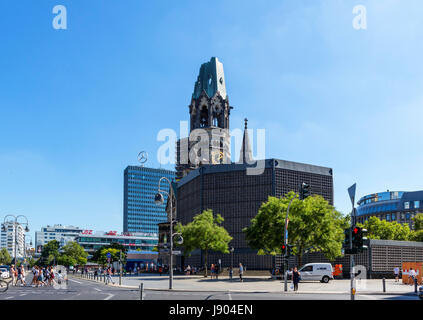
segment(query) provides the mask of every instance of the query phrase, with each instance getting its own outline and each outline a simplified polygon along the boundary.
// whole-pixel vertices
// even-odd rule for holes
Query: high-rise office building
[[[165,210],[167,196],[163,194],[165,200],[163,205],[156,205],[154,201],[154,197],[158,190],[158,186],[160,178],[165,177],[172,181],[175,177],[175,172],[170,170],[149,168],[138,166],[128,166],[124,171],[124,204],[123,227],[123,232],[140,233],[151,233],[158,234],[158,223],[167,222],[167,214]],[[164,180],[161,184],[161,189],[168,191],[169,187],[168,182]]]
[[[16,259],[23,258],[25,255],[25,239],[24,228],[19,223],[9,222],[4,223],[5,231],[1,227],[0,240],[0,248],[6,248],[13,259],[15,256],[15,246],[16,248]]]
[[[75,241],[76,237],[84,230],[78,227],[72,226],[64,226],[60,224],[55,224],[57,225],[51,226],[47,225],[46,227],[42,227],[40,231],[35,231],[35,246],[43,246],[49,242],[49,241],[56,240],[60,243],[60,246],[64,246],[71,241]]]

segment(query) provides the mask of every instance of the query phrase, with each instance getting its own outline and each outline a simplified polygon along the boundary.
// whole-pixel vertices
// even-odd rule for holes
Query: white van
[[[329,263],[310,263],[305,265],[298,271],[300,272],[301,280],[306,281],[313,280],[317,280],[328,284],[329,280],[333,279],[333,269],[331,264]]]

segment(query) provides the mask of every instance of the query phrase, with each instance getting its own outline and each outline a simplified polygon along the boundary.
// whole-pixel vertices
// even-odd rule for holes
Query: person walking
[[[216,280],[218,280],[219,270],[219,264],[216,264],[215,267],[215,276]]]
[[[11,280],[12,286],[15,286],[17,281],[16,277],[16,273],[15,273],[16,271],[14,265],[11,265],[10,270],[10,275],[12,278],[12,282]]]
[[[396,267],[394,269],[395,282],[399,282],[399,269],[400,268]]]
[[[115,283],[112,278],[111,275],[112,275],[111,268],[109,267],[106,272],[107,274],[106,281],[106,285],[111,282],[112,282],[113,286]]]
[[[414,285],[415,280],[416,276],[416,271],[412,268],[410,268],[409,275],[409,283],[410,285]]]
[[[301,275],[297,268],[298,267],[294,267],[292,274],[293,283],[294,287],[294,291],[298,291],[298,284],[301,278]]]
[[[211,266],[211,278],[212,280],[215,272],[215,266],[213,263]]]
[[[239,263],[239,272],[240,282],[243,282],[243,278],[244,268],[242,264],[243,263]]]

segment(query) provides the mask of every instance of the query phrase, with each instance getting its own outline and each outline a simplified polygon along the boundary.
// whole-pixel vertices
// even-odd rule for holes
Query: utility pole
[[[350,287],[350,296],[351,300],[355,300],[355,295],[356,291],[355,284],[354,263],[354,256],[352,253],[352,247],[353,249],[352,240],[352,230],[355,225],[356,221],[356,213],[354,205],[355,199],[356,187],[356,183],[349,188],[348,187],[348,191],[352,204],[351,222],[351,226],[349,231],[350,235],[350,245],[349,243],[351,255],[350,256],[350,276],[351,280]]]
[[[122,259],[122,250],[120,250],[120,258],[119,260],[120,264],[119,281],[119,285],[121,285],[122,273],[122,266],[123,268]]]

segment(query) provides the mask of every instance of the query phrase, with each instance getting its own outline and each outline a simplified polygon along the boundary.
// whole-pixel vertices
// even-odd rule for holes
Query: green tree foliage
[[[197,249],[204,250],[205,256],[205,276],[207,276],[207,259],[209,250],[225,253],[229,253],[228,243],[233,239],[221,224],[222,224],[224,220],[220,214],[213,215],[213,211],[209,209],[204,211],[194,217],[193,221],[184,226],[180,224],[176,226],[175,230],[182,233],[184,253],[189,255],[193,251]]]
[[[72,242],[68,242],[62,249],[62,252],[58,258],[58,264],[60,264],[66,266],[85,265],[87,262],[87,258],[88,254],[84,251],[83,247],[81,246],[76,242],[74,241],[70,241]]]
[[[2,248],[0,251],[0,265],[8,265],[12,262],[12,258],[9,253],[7,249],[6,248]]]
[[[98,259],[94,261],[104,266],[108,264],[107,257],[107,253],[111,253],[111,258],[110,263],[119,261],[120,253],[120,249],[105,247],[104,247],[99,250]],[[122,263],[125,264],[125,258],[126,260],[125,254],[126,253],[122,252]]]
[[[421,213],[419,213],[414,217],[412,219],[414,223],[414,230],[416,231],[423,230],[423,214]]]
[[[332,206],[321,196],[315,195],[308,197],[302,201],[297,198],[293,200],[289,212],[288,235],[289,244],[293,246],[293,252],[298,258],[299,267],[301,266],[302,256],[306,251],[311,252],[319,251],[325,254],[328,259],[334,259],[341,255],[342,242],[344,238],[343,229],[349,226],[346,218]],[[284,198],[269,197],[267,202],[263,203],[259,210],[258,214],[251,220],[251,225],[243,230],[245,232],[247,241],[250,247],[259,250],[258,254],[280,254],[282,245],[285,226],[285,218],[289,202],[295,196],[295,192],[289,192]]]
[[[423,242],[423,230],[420,230],[413,232],[410,240],[415,241]]]
[[[412,240],[413,235],[408,225],[404,224],[401,224],[396,221],[389,222],[385,220],[381,220],[376,217],[371,217],[363,223],[365,224],[358,224],[368,230],[367,238],[371,239],[394,240],[401,240],[403,241]]]
[[[57,262],[59,255],[59,249],[60,245],[58,241],[56,240],[51,240],[53,241],[49,241],[46,245],[44,245],[42,250],[40,259],[38,259],[38,264],[42,266],[45,266],[54,264],[54,262]]]
[[[104,266],[107,264],[107,249],[111,249],[109,250],[112,256],[111,258],[111,262],[118,261],[119,261],[119,252],[122,251],[122,263],[125,264],[126,262],[126,254],[127,250],[123,245],[116,243],[109,244],[111,245],[101,247],[100,249],[96,250],[91,259],[91,260]]]

